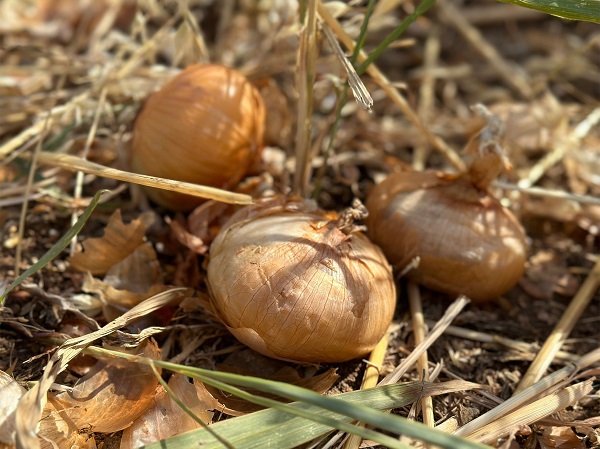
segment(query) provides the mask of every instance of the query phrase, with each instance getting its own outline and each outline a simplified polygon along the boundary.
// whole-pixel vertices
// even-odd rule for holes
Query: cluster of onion
[[[213,309],[220,319],[241,342],[266,355],[282,359],[307,362],[339,362],[366,355],[382,337],[392,320],[396,302],[396,292],[390,263],[402,267],[415,257],[420,257],[420,266],[408,274],[424,285],[450,293],[465,293],[477,302],[492,299],[512,287],[523,272],[525,254],[524,235],[516,219],[487,191],[488,184],[497,174],[504,157],[499,151],[479,151],[466,172],[457,176],[425,171],[393,175],[374,189],[367,200],[369,240],[353,222],[367,215],[357,204],[340,214],[324,212],[307,200],[278,198],[242,208],[228,220],[211,246],[207,274]],[[265,117],[264,107],[258,91],[238,72],[216,65],[195,65],[188,68],[148,99],[136,121],[130,163],[137,172],[212,186],[231,188],[245,175],[260,155]],[[147,194],[157,202],[173,209],[188,209],[198,203],[192,198],[152,189]]]
[[[207,279],[214,310],[223,322],[241,342],[266,355],[282,359],[309,362],[340,362],[365,355],[376,345],[388,328],[395,309],[396,295],[391,268],[380,249],[368,240],[353,223],[354,209],[340,215],[319,210],[312,202],[302,200],[276,199],[244,208],[232,216],[211,245]],[[225,188],[233,187],[251,167],[261,150],[265,113],[259,93],[242,75],[228,68],[212,65],[194,65],[186,69],[148,99],[136,121],[130,157],[132,168],[140,173]],[[188,209],[196,204],[194,199],[169,192],[150,189],[147,194],[156,202],[173,209]]]

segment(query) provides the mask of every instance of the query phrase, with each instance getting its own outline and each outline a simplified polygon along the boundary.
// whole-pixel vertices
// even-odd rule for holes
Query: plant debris
[[[4,0],[0,6],[0,294],[59,241],[99,190],[108,189],[73,244],[10,293],[0,307],[0,447],[136,447],[251,413],[261,407],[194,378],[142,364],[143,356],[188,367],[240,374],[302,386],[330,396],[356,391],[387,378],[424,390],[392,413],[498,448],[579,449],[600,447],[598,385],[600,321],[600,103],[598,93],[600,38],[596,24],[572,21],[493,1],[440,0],[417,20],[362,73],[360,64],[422,4],[416,1],[376,1],[371,11],[367,1],[337,2],[174,0]],[[206,283],[206,267],[212,241],[238,206],[208,200],[190,213],[173,212],[151,202],[127,174],[134,122],[146,99],[188,65],[200,62],[223,64],[242,72],[260,91],[267,109],[263,156],[229,200],[235,202],[290,193],[297,171],[296,132],[304,138],[308,175],[298,180],[322,209],[340,212],[360,200],[389,174],[414,170],[460,171],[469,156],[460,152],[482,123],[471,107],[482,103],[504,129],[504,151],[512,167],[491,184],[490,191],[523,223],[528,247],[525,273],[514,288],[488,304],[477,305],[460,302],[449,320],[447,310],[455,298],[397,279],[399,303],[387,338],[369,359],[333,364],[298,364],[265,358],[244,347],[222,326],[211,308]],[[298,123],[299,111],[298,76],[314,71],[307,122]],[[357,449],[362,440],[333,432],[312,443]],[[343,92],[349,76],[372,101],[369,112]],[[311,4],[317,9],[309,36],[300,20],[303,6]],[[354,67],[350,62],[367,13],[370,17]],[[247,388],[266,400],[276,397]],[[364,437],[361,448],[378,444]],[[403,435],[403,443],[423,444]],[[182,410],[178,398],[196,418]],[[533,374],[542,380],[529,386]],[[558,342],[549,352],[543,345]]]

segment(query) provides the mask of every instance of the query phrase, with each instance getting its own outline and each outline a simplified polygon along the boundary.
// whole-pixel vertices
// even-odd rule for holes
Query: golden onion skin
[[[474,187],[466,176],[445,175],[438,172],[427,171],[392,174],[369,193],[366,204],[369,214],[367,218],[367,233],[371,240],[380,246],[393,266],[402,269],[417,255],[420,259],[419,266],[408,272],[408,277],[429,288],[454,295],[465,294],[475,302],[491,301],[517,284],[525,269],[526,253],[525,235],[517,219],[491,195]]]
[[[215,311],[236,338],[256,351],[271,357],[302,362],[343,362],[369,353],[383,336],[392,320],[396,301],[395,287],[391,269],[381,250],[359,232],[346,234],[336,227],[336,221],[315,209],[309,210],[303,203],[294,211],[295,204],[265,210],[255,206],[249,206],[233,216],[229,223],[212,244],[208,269],[208,283]]]
[[[195,64],[188,67],[147,99],[135,122],[130,158],[131,169],[138,173],[226,189],[235,186],[258,159],[263,143],[265,112],[263,102],[257,89],[240,73],[232,69],[218,65]],[[204,200],[160,189],[146,188],[148,196],[157,203],[174,210],[189,210]]]

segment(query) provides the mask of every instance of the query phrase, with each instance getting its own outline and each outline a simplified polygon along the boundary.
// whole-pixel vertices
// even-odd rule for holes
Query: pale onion
[[[265,113],[263,102],[257,89],[240,73],[232,69],[218,65],[196,64],[188,67],[148,98],[136,120],[131,148],[130,163],[132,170],[143,174],[227,189],[234,187],[259,158],[263,140]],[[171,209],[188,210],[199,204],[201,199],[164,190],[148,188],[147,195],[156,202]]]
[[[208,269],[208,283],[214,309],[222,321],[240,341],[264,355],[282,359],[307,362],[340,362],[363,356],[372,350],[385,333],[393,317],[396,299],[395,288],[391,269],[382,252],[362,234],[334,215],[321,212],[309,202],[288,202],[276,201],[267,205],[248,206],[234,215],[212,244]]]
[[[526,248],[524,231],[515,216],[488,192],[488,186],[497,175],[511,166],[497,141],[502,129],[494,116],[485,116],[489,123],[468,144],[466,151],[472,158],[464,174],[447,174],[433,171],[396,173],[391,175],[369,193],[366,203],[369,214],[367,218],[367,233],[372,241],[380,245],[392,265],[402,271],[418,256],[418,266],[407,272],[407,276],[427,287],[454,295],[465,294],[475,302],[489,301],[505,293],[517,283],[525,270]]]

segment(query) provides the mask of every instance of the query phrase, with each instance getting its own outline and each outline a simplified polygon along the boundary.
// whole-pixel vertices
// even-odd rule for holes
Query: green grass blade
[[[397,28],[394,29],[377,47],[360,66],[357,70],[357,74],[361,75],[365,72],[369,65],[378,58],[383,51],[392,43],[400,37],[404,32],[416,19],[424,14],[435,2],[435,0],[423,0],[418,6],[413,13],[406,17]]]
[[[185,366],[100,348],[87,348],[85,353],[99,358],[114,357],[124,358],[140,363],[149,364],[194,378],[239,397],[284,413],[273,416],[267,423],[255,422],[247,432],[250,432],[248,446],[238,444],[231,437],[242,433],[238,424],[227,424],[235,426],[232,434],[219,434],[240,449],[255,447],[265,447],[250,445],[263,433],[263,428],[277,421],[268,436],[267,446],[276,447],[294,447],[284,445],[286,436],[291,434],[298,421],[292,426],[286,426],[284,421],[292,417],[285,418],[285,414],[297,416],[305,420],[314,422],[324,426],[321,430],[321,434],[327,433],[333,428],[374,440],[388,447],[405,448],[399,441],[384,434],[352,425],[348,421],[361,421],[397,435],[403,435],[448,449],[489,449],[489,446],[463,439],[428,427],[422,424],[357,403],[352,403],[339,399],[343,396],[323,396],[311,390],[281,382],[241,375]],[[393,400],[398,400],[398,391],[394,392],[390,389],[403,387],[397,383],[389,386],[370,389],[355,394],[377,394],[382,393]],[[297,400],[298,404],[287,404],[241,390],[234,385],[276,395],[293,400]],[[437,384],[417,383],[418,395],[433,394],[440,391]],[[166,446],[166,440],[148,447],[157,448],[162,447],[179,448],[188,447],[184,445]],[[393,408],[398,405],[389,404],[378,400],[375,406],[384,409]],[[279,431],[285,438],[277,440],[277,445],[270,444]],[[419,399],[413,395],[409,402]],[[228,421],[238,423],[237,418]]]
[[[368,24],[375,7],[376,0],[370,0],[367,6],[367,10],[364,17],[356,43],[351,59],[353,65],[356,61],[360,52],[364,45],[368,28]]]
[[[47,151],[54,151],[61,147],[69,134],[78,124],[76,120],[73,120],[70,124],[65,127],[62,131],[55,136],[47,140],[42,146],[42,150]]]
[[[387,413],[357,404],[350,405],[334,397],[321,395],[313,391],[281,382],[269,381],[262,379],[241,376],[229,373],[211,371],[202,377],[215,379],[222,382],[247,388],[253,388],[263,392],[273,394],[290,400],[304,402],[335,413],[349,417],[353,419],[399,435],[405,435],[431,444],[450,449],[480,449],[486,446],[471,442],[430,428],[420,423],[413,422],[395,415]],[[195,368],[190,368],[187,375],[193,376]]]
[[[268,409],[262,411],[224,421],[211,425],[211,430],[227,440],[238,449],[250,449],[267,447],[292,448],[332,431],[330,426],[274,409]],[[420,381],[407,384],[395,384],[368,390],[359,391],[337,395],[336,398],[343,401],[350,407],[355,404],[384,410],[407,405],[418,399],[423,391],[423,385]],[[205,449],[223,447],[207,430],[200,429],[173,437],[161,442],[146,446],[149,449],[163,448],[167,449],[191,447],[198,445]],[[325,417],[349,424],[351,418],[324,410],[319,407],[299,402],[286,405],[296,411],[300,410],[314,416]],[[445,447],[461,448],[453,442]],[[398,440],[394,439],[394,443],[398,444]]]
[[[63,251],[69,244],[72,239],[79,233],[97,205],[102,195],[109,190],[101,190],[96,193],[90,203],[86,208],[81,216],[73,226],[63,236],[60,240],[53,245],[51,249],[46,252],[40,259],[40,260],[25,271],[13,282],[6,289],[2,290],[0,285],[0,305],[2,305],[9,292],[27,278],[40,270]]]
[[[528,8],[533,9],[566,19],[587,21],[600,23],[600,0],[498,0],[503,2]]]
[[[336,397],[324,396],[310,390],[285,383],[222,372],[184,366],[162,361],[150,361],[160,367],[192,377],[247,400],[313,421],[325,426],[356,434],[364,438],[372,439],[388,447],[402,448],[397,439],[392,439],[381,433],[347,424],[351,420],[360,421],[381,429],[400,435],[404,435],[449,449],[481,449],[487,446],[465,440],[430,428],[421,424],[359,404],[350,404]],[[232,385],[253,389],[303,403],[302,407],[313,406],[308,412],[303,408],[295,408],[290,405],[248,393],[231,386]],[[287,429],[282,435],[287,435],[291,429]],[[225,438],[230,439],[228,435],[220,434]],[[393,408],[386,405],[379,408]],[[137,358],[141,362],[145,361],[141,358]]]

